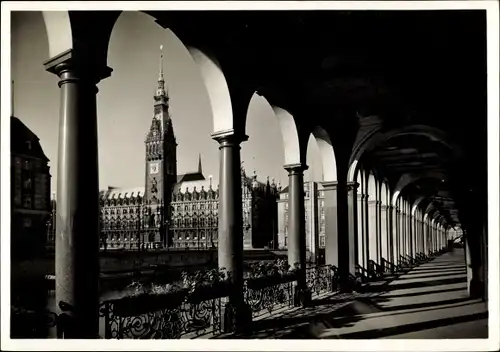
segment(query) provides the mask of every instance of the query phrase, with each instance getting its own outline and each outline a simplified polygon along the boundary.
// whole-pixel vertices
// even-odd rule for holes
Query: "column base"
[[[312,292],[307,289],[302,288],[298,288],[297,286],[294,287],[293,298],[293,306],[296,307],[301,307],[299,306],[305,307],[310,306],[312,299]]]
[[[476,279],[472,279],[470,282],[469,289],[469,294],[470,298],[475,298],[473,299],[481,298],[485,301],[485,296],[484,283]]]
[[[221,313],[221,329],[223,333],[243,332],[248,331],[251,325],[252,321],[252,312],[251,308],[248,304],[244,303],[237,306],[228,301],[222,308]]]

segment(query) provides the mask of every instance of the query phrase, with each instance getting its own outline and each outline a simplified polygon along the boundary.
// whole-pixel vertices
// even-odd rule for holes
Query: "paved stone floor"
[[[457,249],[452,253],[446,253],[429,262],[414,268],[382,285],[372,285],[369,293],[357,293],[345,295],[329,295],[317,298],[313,306],[303,309],[290,309],[255,321],[253,331],[247,334],[238,336],[228,336],[224,338],[277,339],[372,339],[380,338],[401,339],[488,338],[487,307],[485,301],[468,299],[463,249]]]

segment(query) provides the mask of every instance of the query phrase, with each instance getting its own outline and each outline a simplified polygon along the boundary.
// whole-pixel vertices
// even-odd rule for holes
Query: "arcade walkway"
[[[292,309],[255,322],[254,333],[240,338],[329,339],[364,339],[387,338],[427,339],[460,338],[488,338],[487,307],[481,300],[468,298],[463,249],[455,249],[454,253],[446,253],[429,262],[414,268],[385,284],[371,286],[366,293],[358,293],[347,295],[331,295],[315,300],[314,306],[304,309]],[[234,338],[234,334],[225,338]]]

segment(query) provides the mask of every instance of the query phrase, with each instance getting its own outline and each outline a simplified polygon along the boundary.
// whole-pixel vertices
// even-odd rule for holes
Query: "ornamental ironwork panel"
[[[338,283],[338,279],[336,267],[329,265],[315,265],[317,266],[306,267],[306,286],[312,294],[316,294],[317,295],[328,292],[333,292],[337,290]]]
[[[244,297],[245,301],[251,308],[253,317],[261,315],[267,312],[270,314],[277,309],[289,306],[293,306],[293,295],[294,289],[293,281],[283,282],[271,277],[272,278],[262,278],[269,282],[253,287],[249,286],[249,280],[245,281],[244,288]]]
[[[170,339],[193,338],[211,333],[217,333],[221,331],[221,297],[197,302],[184,302],[178,305],[173,305],[165,299],[167,307],[158,308],[156,304],[151,305],[151,311],[142,305],[141,309],[135,309],[118,304],[117,301],[108,301],[103,303],[100,308],[99,314],[101,321],[101,334],[107,339]]]

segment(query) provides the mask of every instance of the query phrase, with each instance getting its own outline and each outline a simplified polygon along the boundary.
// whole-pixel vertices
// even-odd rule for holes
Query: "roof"
[[[16,154],[21,154],[44,160],[44,161],[48,162],[49,160],[46,156],[40,144],[38,136],[33,132],[18,118],[14,116],[11,116],[11,153]]]
[[[188,173],[177,175],[177,183],[190,182],[195,181],[199,181],[206,180],[203,174],[199,172],[190,172],[192,173]]]
[[[104,190],[100,191],[100,197],[102,197],[106,199],[117,199],[121,198],[123,199],[127,198],[131,198],[139,196],[143,197],[145,191],[144,187],[124,188],[114,188],[110,187],[106,190]]]

